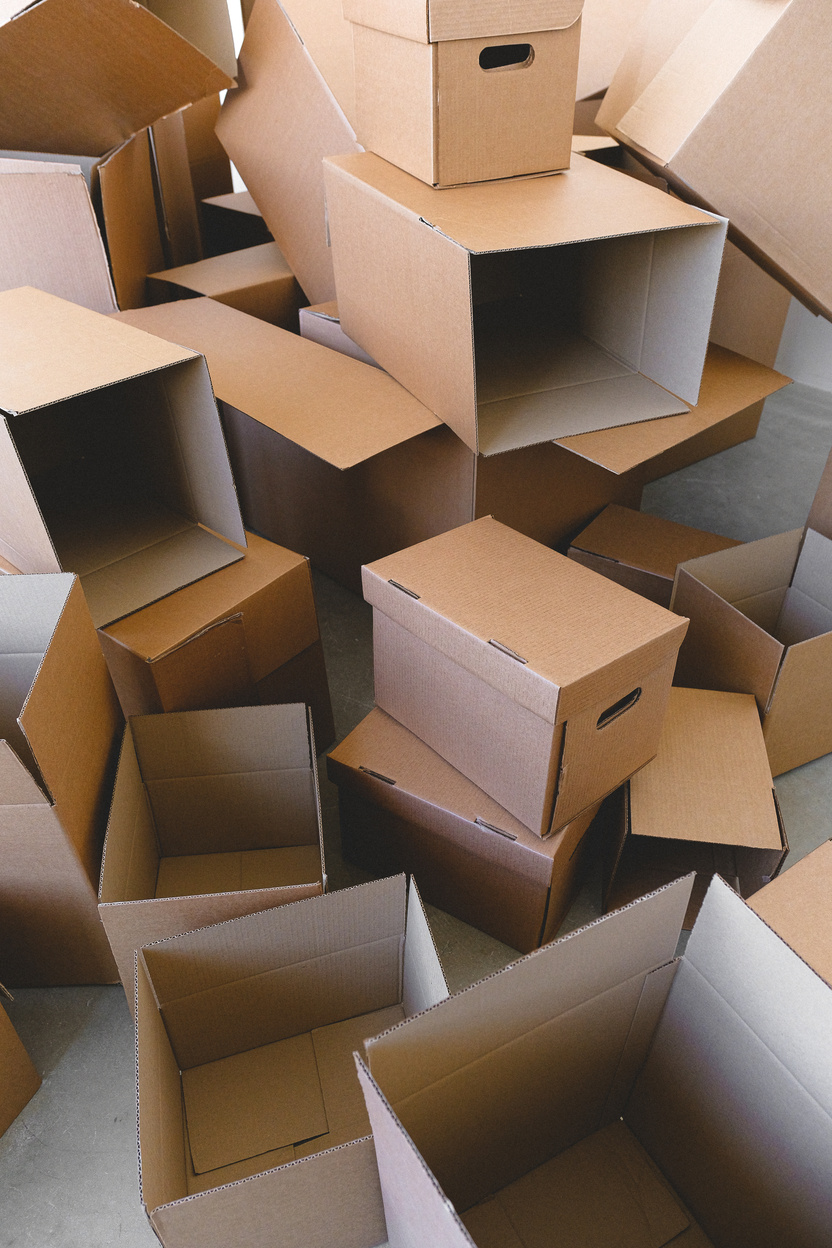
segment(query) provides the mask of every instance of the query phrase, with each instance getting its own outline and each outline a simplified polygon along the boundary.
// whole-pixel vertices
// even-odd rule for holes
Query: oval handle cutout
[[[532,46],[526,43],[490,46],[482,49],[479,55],[479,66],[486,71],[505,69],[523,68],[531,64],[534,58],[534,51]]]
[[[599,717],[596,726],[599,730],[622,715],[638,702],[642,692],[641,687],[638,687],[609,707]]]

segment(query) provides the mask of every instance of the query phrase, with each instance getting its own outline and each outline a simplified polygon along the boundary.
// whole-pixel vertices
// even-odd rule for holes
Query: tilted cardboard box
[[[490,454],[589,431],[684,412],[698,397],[725,234],[725,221],[691,208],[634,179],[576,155],[569,173],[437,191],[368,152],[324,161],[328,213],[341,319],[345,332],[457,433],[472,450]]]
[[[161,303],[202,295],[286,329],[297,331],[299,306],[306,301],[302,290],[276,244],[271,242],[200,260],[194,263],[148,275],[148,292],[153,303]]]
[[[354,24],[355,129],[364,147],[435,187],[565,169],[569,165],[583,0],[533,0],[520,4],[493,1],[474,6],[442,0],[406,0],[394,6],[382,0],[345,0],[344,16]]]
[[[29,1102],[41,1085],[41,1078],[28,1055],[5,1009],[0,1005],[0,1137],[4,1133]],[[11,995],[0,983],[0,1003],[4,995],[11,999]]]
[[[655,756],[678,650],[688,622],[487,517],[392,555],[363,569],[364,595],[374,608],[374,669],[376,702],[539,836],[545,836],[572,821]]]
[[[3,708],[0,750],[0,959],[7,983],[34,986],[114,982],[118,976],[95,903],[106,817],[122,718],[78,578],[64,575],[0,576],[0,670]]]
[[[618,804],[618,825],[609,843],[604,893],[604,909],[616,909],[680,876],[695,870],[696,878],[684,926],[692,927],[713,874],[718,873],[746,899],[779,873],[788,848],[754,699],[749,695],[673,687],[656,758],[629,781],[611,801]]]
[[[832,888],[832,842],[828,841],[795,863],[755,894],[749,904],[780,937],[828,983],[832,985],[832,926],[829,899]]]
[[[671,607],[691,619],[688,637],[680,653],[677,680],[680,684],[754,694],[757,702],[772,771],[775,776],[832,751],[832,510],[832,455],[824,469],[805,528],[765,538],[685,563],[678,568]]]
[[[741,1248],[822,1248],[828,1239],[832,1176],[818,1160],[832,1149],[828,1071],[832,992],[722,881],[714,880],[682,958],[672,958],[690,884],[683,880],[504,969],[366,1044],[359,1072],[373,1128],[391,1248],[486,1248],[571,1248],[576,1244]]]
[[[138,1125],[141,1199],[155,1233],[166,1248],[184,1248],[198,1242],[210,1248],[224,1248],[230,1242],[288,1248],[335,1244],[348,1248],[373,1248],[387,1238],[373,1144],[351,1054],[364,1038],[445,998],[447,988],[418,893],[399,876],[248,916],[149,946],[139,952],[137,967]]]
[[[99,910],[128,999],[132,1007],[135,951],[142,945],[195,928],[322,894],[327,886],[312,721],[306,706],[290,705],[233,708],[134,717],[129,721],[123,738],[104,847],[99,890]]]
[[[586,833],[598,808],[593,808],[554,836],[542,841],[399,723],[376,707],[327,757],[327,775],[338,786],[342,850],[344,857],[376,875],[404,871],[415,876],[426,901],[513,947],[526,953],[554,937],[575,897]]]
[[[79,573],[96,627],[110,622],[242,557],[245,537],[225,445],[204,357],[32,288],[0,293],[0,336],[5,348],[0,370],[0,477],[0,552],[24,572],[71,571]]]

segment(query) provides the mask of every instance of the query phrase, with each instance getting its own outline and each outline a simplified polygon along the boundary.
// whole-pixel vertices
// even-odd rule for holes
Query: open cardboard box
[[[5,1009],[0,1005],[0,1137],[4,1133],[29,1102],[41,1085],[42,1080],[25,1049]],[[0,1003],[5,995],[11,1001],[11,995],[0,982]]]
[[[6,352],[0,374],[0,475],[0,551],[24,573],[69,570],[79,573],[96,627],[106,624],[242,557],[245,536],[205,358],[88,310],[28,287],[0,294],[0,336]]]
[[[416,888],[399,876],[248,916],[145,947],[137,956],[137,1005],[138,1124],[141,1198],[153,1229],[165,1248],[271,1245],[275,1248],[307,1248],[338,1243],[345,1248],[373,1248],[387,1238],[373,1144],[351,1054],[364,1038],[447,997],[447,987]]]
[[[749,904],[782,939],[828,983],[832,985],[832,913],[828,902],[832,891],[832,842],[828,841],[783,871],[755,895]]]
[[[210,710],[133,717],[125,728],[104,847],[99,892],[99,910],[128,999],[132,999],[134,956],[139,946],[202,926],[322,894],[327,886],[312,721],[306,706],[292,704]]]
[[[148,275],[148,292],[153,303],[163,303],[183,298],[205,296],[286,329],[298,331],[298,308],[306,300],[294,275],[274,241],[203,259],[190,264]]]
[[[749,695],[673,687],[656,758],[632,778],[620,793],[609,800],[616,806],[617,826],[609,841],[604,886],[604,909],[615,909],[692,870],[697,874],[684,926],[691,929],[713,874],[717,873],[747,899],[779,873],[788,848],[754,699]]]
[[[471,449],[489,455],[570,435],[684,412],[698,397],[725,234],[725,221],[683,204],[642,183],[577,155],[568,174],[441,190],[432,189],[369,152],[324,161],[327,203],[341,319],[345,332],[456,432]]]
[[[673,955],[690,888],[687,878],[546,947],[367,1043],[359,1071],[373,1128],[391,1248],[572,1248],[576,1245],[693,1248],[821,1248],[828,1240],[832,1177],[823,1159],[832,1147],[828,1058],[832,997],[829,987],[719,879],[714,880],[682,958]]]
[[[122,717],[78,578],[69,574],[0,577],[0,857],[0,961],[6,982],[20,987],[115,982],[117,971],[97,912],[96,893],[106,818]]]
[[[399,723],[376,707],[327,757],[327,775],[337,786],[343,857],[376,875],[405,871],[417,879],[426,901],[514,948],[528,952],[554,937],[575,897],[587,831],[598,808],[594,807],[547,840],[540,839]]]
[[[676,680],[681,684],[755,694],[772,771],[775,776],[832,751],[832,455],[827,462],[804,529],[776,535],[684,563],[678,568],[671,607],[691,619],[688,639],[680,652]]]
[[[486,516],[363,568],[364,597],[373,605],[375,702],[540,837],[560,829],[604,797],[655,756],[679,646],[688,622]]]
[[[363,146],[429,184],[445,186],[559,170],[569,167],[583,0],[529,0],[525,3],[475,5],[451,0],[402,0],[394,6],[382,0],[345,0],[344,15],[354,26],[355,127]]]

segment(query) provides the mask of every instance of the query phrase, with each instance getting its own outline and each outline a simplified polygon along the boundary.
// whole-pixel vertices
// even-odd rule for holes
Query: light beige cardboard
[[[828,983],[832,983],[832,934],[830,930],[828,899],[830,872],[832,868],[832,842],[827,842],[793,864],[753,896],[749,904],[782,939]]]
[[[297,329],[299,304],[304,302],[304,296],[294,276],[275,243],[266,243],[148,275],[148,289],[153,302],[162,303],[191,295],[205,295],[227,305],[286,329]]]
[[[193,194],[197,205],[209,197],[231,193],[233,189],[230,163],[214,131],[220,108],[220,95],[214,95],[195,102],[182,112]]]
[[[284,0],[281,6],[352,127],[355,128],[355,88],[352,26],[345,16],[341,0]]]
[[[2,1077],[0,1084],[0,1137],[4,1133],[29,1102],[41,1085],[41,1078],[19,1038],[7,1013],[0,1004],[0,1070]],[[6,994],[11,1000],[11,995],[0,983],[0,1001]]]
[[[528,0],[512,5],[510,11],[498,0],[489,0],[474,7],[454,0],[429,0],[426,5],[410,0],[398,4],[385,0],[347,0],[344,6],[345,16],[351,21],[421,42],[457,40],[485,36],[516,35],[526,31],[543,31],[572,25],[580,16],[584,0]]]
[[[608,87],[635,26],[650,0],[584,0],[581,22],[581,42],[576,89],[576,99],[582,101],[605,91]]]
[[[328,214],[344,331],[453,429],[471,449],[488,454],[601,428],[680,412],[697,401],[724,238],[724,223],[583,157],[575,157],[568,176],[508,180],[494,185],[437,191],[369,153],[325,160]],[[667,307],[684,307],[684,329],[675,325]],[[393,254],[399,281],[387,280]],[[637,342],[632,325],[645,325]],[[580,255],[582,277],[574,271]]]
[[[711,328],[712,341],[772,368],[775,363],[790,303],[790,292],[729,241],[725,249]]]
[[[227,5],[220,0],[215,0],[195,6],[185,3],[181,0],[148,0],[146,7],[191,44],[201,51],[230,77],[234,78],[237,70],[231,24]]]

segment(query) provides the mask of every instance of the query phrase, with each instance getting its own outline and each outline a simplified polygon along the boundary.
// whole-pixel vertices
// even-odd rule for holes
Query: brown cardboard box
[[[236,706],[301,701],[310,704],[319,751],[334,739],[334,724],[308,559],[249,532],[244,558],[98,631],[100,640],[125,716]]]
[[[5,1010],[0,1005],[0,1137],[4,1133],[32,1098],[41,1085],[41,1079],[18,1036]],[[0,983],[0,1001],[5,994],[11,1000],[11,995]]]
[[[200,927],[324,893],[326,877],[312,720],[305,705],[231,708],[134,717],[128,722],[123,739],[104,846],[99,891],[99,910],[127,996],[132,1007],[135,951],[142,945]]]
[[[680,653],[676,679],[680,684],[754,694],[756,698],[772,771],[775,776],[832,751],[832,679],[829,660],[832,655],[832,456],[828,460],[804,529],[775,535],[679,565],[671,606],[691,619],[688,638]]]
[[[557,170],[569,167],[583,0],[528,0],[524,3],[471,5],[440,0],[406,0],[394,5],[384,0],[345,0],[344,16],[354,24],[355,129],[364,147],[428,183],[441,187]]]
[[[236,77],[237,67],[231,21],[227,3],[223,0],[201,0],[197,6],[187,0],[142,0],[148,9],[217,65],[231,78]]]
[[[581,41],[576,92],[576,100],[583,101],[602,93],[607,89],[635,26],[651,0],[584,0],[581,29]]]
[[[341,318],[344,331],[456,432],[472,450],[490,454],[589,431],[684,412],[698,397],[725,234],[725,221],[702,213],[634,179],[576,155],[567,174],[443,190],[431,188],[368,152],[324,161],[328,212]]]
[[[298,308],[305,300],[302,290],[275,243],[271,242],[200,260],[195,263],[148,275],[148,292],[153,303],[161,303],[203,295],[273,324],[298,332]]]
[[[100,315],[29,287],[0,294],[0,335],[6,351],[0,374],[0,475],[0,552],[24,572],[77,571],[96,626],[106,624],[242,557],[245,536],[205,358]]]
[[[348,1248],[373,1248],[387,1238],[373,1144],[350,1053],[364,1038],[445,998],[447,989],[418,893],[399,876],[248,916],[149,946],[137,955],[138,1124],[141,1198],[154,1231],[166,1248],[180,1248],[197,1243],[215,1248],[230,1244],[301,1248],[334,1244]]]
[[[568,552],[568,557],[665,607],[669,607],[677,565],[684,560],[742,544],[733,540],[611,503],[590,525],[574,538]]]
[[[673,0],[653,0],[633,34],[598,115],[598,122],[649,162],[685,197],[710,206],[730,219],[732,240],[817,313],[832,316],[832,247],[822,226],[832,207],[828,185],[816,176],[816,152],[823,149],[829,124],[825,87],[830,71],[827,5],[821,0],[774,0],[773,4],[738,0]]]
[[[749,904],[781,938],[828,983],[832,984],[832,929],[829,899],[832,888],[832,842],[828,841],[792,865],[753,896]]]
[[[545,836],[571,822],[655,756],[676,658],[688,622],[487,517],[388,557],[362,570],[365,597],[374,607],[374,669],[376,702],[539,836]]]
[[[0,960],[7,983],[32,986],[115,982],[117,972],[96,907],[96,889],[117,744],[123,721],[79,582],[73,575],[0,576],[2,699],[0,764]]]
[[[696,871],[696,879],[684,926],[692,927],[713,874],[717,872],[744,897],[749,897],[778,873],[788,849],[754,699],[747,695],[683,688],[672,689],[656,758],[629,781],[621,794],[618,833],[611,839],[604,890],[604,909],[616,909],[682,875]]]
[[[209,256],[227,253],[274,241],[249,191],[234,191],[202,199],[200,209],[205,256]]]
[[[554,937],[575,897],[586,832],[598,808],[591,809],[552,838],[541,840],[400,724],[376,708],[327,756],[327,776],[338,786],[342,850],[346,859],[377,875],[403,871],[416,877],[425,900],[514,948],[528,952]]]
[[[400,1248],[471,1248],[541,1248],[555,1244],[752,1248],[819,1248],[827,1242],[832,1184],[829,1168],[816,1162],[832,1149],[828,1083],[832,992],[723,882],[715,879],[682,958],[672,959],[690,881],[679,882],[526,958],[365,1044],[368,1067],[358,1064],[375,1140],[390,1243]]]
[[[215,128],[221,106],[220,95],[210,95],[188,106],[183,112],[183,119],[187,153],[195,202],[199,205],[206,198],[234,193],[230,162],[215,133]]]

